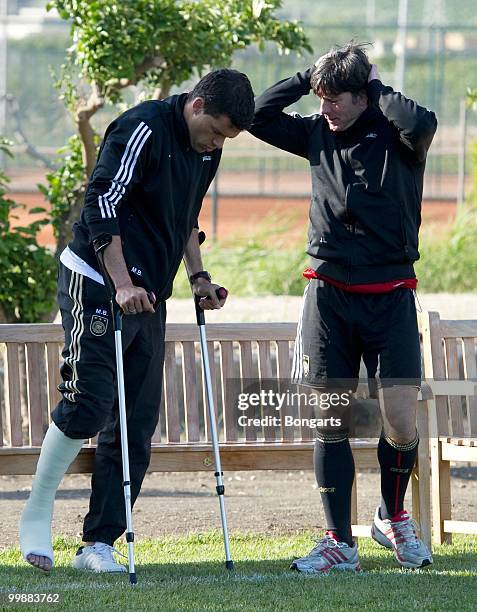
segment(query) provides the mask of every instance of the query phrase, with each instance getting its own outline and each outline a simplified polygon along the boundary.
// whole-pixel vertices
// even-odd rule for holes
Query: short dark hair
[[[204,100],[204,112],[215,117],[223,114],[229,117],[232,124],[239,130],[248,130],[252,124],[254,113],[254,93],[248,77],[244,74],[236,70],[226,68],[215,70],[205,75],[188,95],[188,101],[201,96]]]
[[[357,44],[350,42],[344,46],[332,48],[328,53],[319,58],[311,76],[311,86],[316,96],[331,95],[338,95],[344,92],[359,93],[367,88],[368,76],[371,69],[371,65],[364,49],[369,43]]]

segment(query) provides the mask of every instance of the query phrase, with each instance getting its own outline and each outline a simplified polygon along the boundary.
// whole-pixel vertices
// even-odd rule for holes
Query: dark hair
[[[252,123],[254,112],[254,94],[248,77],[239,71],[231,69],[219,69],[209,73],[202,78],[188,95],[188,101],[201,96],[204,100],[204,112],[215,117],[223,114],[229,117],[232,124],[239,130],[248,130]]]
[[[369,43],[357,44],[351,42],[344,46],[333,48],[326,54],[319,58],[311,76],[311,87],[316,95],[321,96],[328,94],[337,95],[344,92],[350,92],[355,95],[366,89],[371,65],[364,48]]]

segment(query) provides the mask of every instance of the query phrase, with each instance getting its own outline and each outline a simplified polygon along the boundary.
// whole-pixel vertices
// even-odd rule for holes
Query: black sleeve
[[[280,81],[268,89],[255,99],[255,113],[253,123],[249,131],[258,138],[281,149],[306,158],[308,157],[308,148],[310,120],[297,114],[289,115],[282,110],[297,101],[303,96],[309,94],[311,88],[310,79],[312,67],[304,72],[297,73],[293,77]]]
[[[100,151],[97,162],[86,191],[84,208],[85,218],[92,240],[101,234],[120,235],[117,210],[127,198],[131,188],[141,180],[149,159],[152,137],[152,131],[149,126],[138,118],[123,115],[113,122],[107,129]]]
[[[374,79],[368,85],[368,96],[371,103],[379,107],[383,114],[395,127],[398,131],[400,140],[411,153],[411,157],[418,162],[424,161],[437,128],[437,120],[435,114],[404,96],[400,92],[396,92],[390,87],[384,85],[379,79]]]
[[[202,199],[204,198],[211,184],[214,179],[217,172],[221,157],[222,153],[222,149],[217,149],[219,150],[214,151],[207,181],[205,184],[205,189],[202,195]],[[200,229],[198,218],[193,228]]]

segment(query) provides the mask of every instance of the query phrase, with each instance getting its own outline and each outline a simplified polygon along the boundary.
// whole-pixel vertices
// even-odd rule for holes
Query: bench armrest
[[[437,396],[472,396],[477,395],[477,381],[467,380],[426,380],[422,385],[421,390],[422,396],[418,399],[430,399]],[[430,397],[424,397],[424,393],[426,394],[431,393]],[[422,388],[426,388],[424,392]]]

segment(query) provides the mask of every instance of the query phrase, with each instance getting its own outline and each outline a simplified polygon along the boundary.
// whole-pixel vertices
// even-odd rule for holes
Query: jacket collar
[[[346,141],[353,140],[360,137],[365,132],[369,129],[370,124],[374,123],[379,114],[379,110],[373,106],[368,106],[351,126],[346,130],[334,133],[334,136],[340,141]]]
[[[188,94],[183,92],[182,94],[174,95],[167,98],[163,101],[171,105],[173,116],[174,128],[178,143],[185,150],[191,149],[191,144],[189,130],[184,117],[184,109]]]

